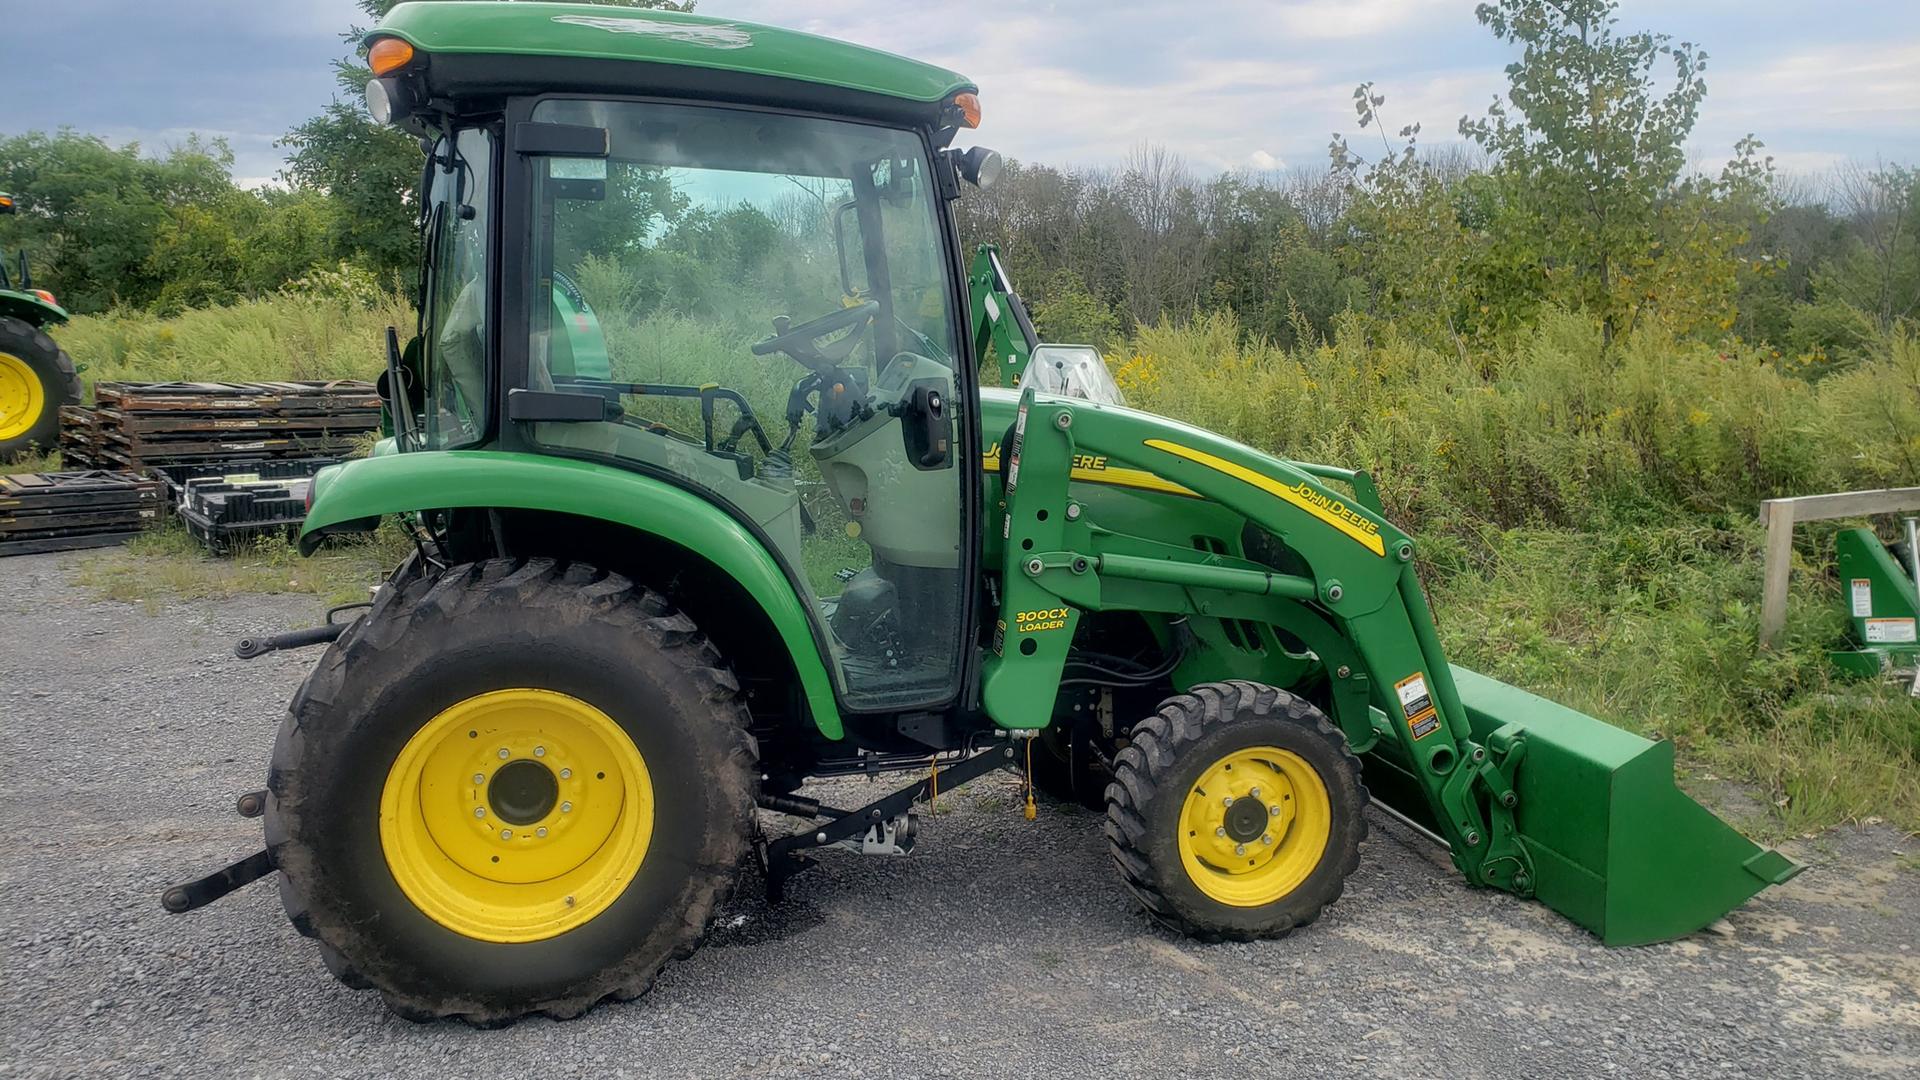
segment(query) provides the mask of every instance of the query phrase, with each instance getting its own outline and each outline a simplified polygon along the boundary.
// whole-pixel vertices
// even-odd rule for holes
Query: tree
[[[424,166],[424,154],[416,139],[395,128],[375,124],[359,103],[372,71],[363,63],[366,27],[352,26],[342,37],[356,51],[334,63],[340,94],[324,111],[292,130],[279,144],[289,151],[284,177],[291,185],[312,187],[333,197],[336,212],[330,235],[337,257],[354,259],[386,278],[405,278],[419,258],[417,189]],[[583,0],[601,5],[691,12],[694,0]],[[381,20],[401,0],[357,0],[357,6],[370,20]]]
[[[155,300],[172,269],[153,258],[156,242],[185,207],[210,205],[231,191],[232,154],[224,142],[190,137],[158,157],[144,157],[137,142],[113,148],[103,139],[63,129],[54,136],[33,132],[0,140],[0,189],[16,194],[23,208],[18,216],[8,219],[0,243],[29,251],[37,283],[55,292],[72,311],[93,313],[119,302],[145,306]]]
[[[1538,296],[1598,316],[1607,339],[1655,313],[1683,332],[1732,324],[1731,298],[1737,277],[1737,253],[1752,223],[1768,209],[1765,177],[1771,166],[1751,136],[1738,146],[1736,159],[1717,181],[1685,176],[1685,146],[1705,94],[1706,53],[1695,45],[1650,32],[1622,33],[1617,28],[1615,0],[1500,0],[1479,5],[1475,14],[1499,39],[1522,47],[1521,58],[1508,66],[1509,89],[1480,120],[1462,117],[1458,130],[1492,156],[1498,187],[1491,205],[1492,263],[1515,280],[1529,282]]]

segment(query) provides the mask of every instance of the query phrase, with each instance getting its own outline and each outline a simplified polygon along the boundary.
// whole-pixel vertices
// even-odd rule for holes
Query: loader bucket
[[[1672,744],[1652,741],[1456,665],[1452,671],[1477,741],[1508,724],[1525,730],[1525,753],[1517,772],[1516,830],[1533,863],[1536,898],[1596,934],[1608,946],[1645,944],[1676,938],[1707,926],[1769,885],[1782,884],[1804,869],[1798,862],[1753,843],[1678,789],[1674,781]]]

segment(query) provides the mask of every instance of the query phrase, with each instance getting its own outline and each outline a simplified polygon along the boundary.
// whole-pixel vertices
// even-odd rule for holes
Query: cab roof
[[[805,33],[748,22],[684,13],[579,4],[446,0],[442,2],[399,4],[366,37],[398,37],[430,57],[485,55],[633,62],[685,70],[690,85],[711,85],[713,74],[780,79],[935,106],[975,87],[968,79],[950,70],[876,50]],[[654,83],[662,68],[649,68]]]

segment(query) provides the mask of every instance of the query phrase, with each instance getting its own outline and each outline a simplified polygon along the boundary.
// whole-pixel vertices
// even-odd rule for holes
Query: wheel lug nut
[[[1257,786],[1250,790],[1250,796],[1257,799],[1261,794],[1261,789]]]
[[[561,779],[568,779],[571,775],[571,768],[564,768],[560,771],[559,775]]]
[[[482,807],[476,807],[474,811],[474,817],[483,819],[486,815],[486,810]]]
[[[536,829],[536,836],[539,838],[545,838],[548,834],[548,829],[545,827],[540,827]]]
[[[572,805],[570,801],[565,801],[561,803],[560,808],[561,812],[566,813],[570,812],[572,808]]]
[[[1277,805],[1270,808],[1270,817],[1278,817],[1281,813],[1281,808]]]
[[[1263,834],[1262,839],[1262,843],[1266,845],[1272,845],[1273,840],[1270,834]]]
[[[1226,837],[1226,830],[1222,827],[1216,827],[1216,837]]]
[[[502,760],[509,758],[511,752],[506,748],[501,748],[498,752],[497,756]]]
[[[1230,796],[1225,796],[1223,799],[1223,805],[1227,806],[1231,806],[1235,800]]]
[[[500,835],[503,840],[507,839],[511,839],[513,834],[511,829],[502,829]]]
[[[1243,855],[1247,852],[1244,844],[1236,844],[1234,851],[1236,855]]]
[[[481,773],[476,773],[473,777],[473,784],[480,785],[485,783],[485,775]]]
[[[533,751],[534,757],[544,757],[546,753],[544,746],[536,746]]]

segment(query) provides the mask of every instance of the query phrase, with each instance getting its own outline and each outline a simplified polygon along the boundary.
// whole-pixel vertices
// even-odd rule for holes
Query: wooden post
[[[1763,595],[1759,644],[1764,648],[1772,648],[1784,628],[1794,527],[1801,522],[1920,510],[1920,486],[1828,494],[1769,500],[1761,502],[1761,518],[1766,527]]]
[[[1794,500],[1789,499],[1763,501],[1762,507],[1766,528],[1763,595],[1761,616],[1760,643],[1763,648],[1773,648],[1784,626],[1787,600],[1795,514]]]

